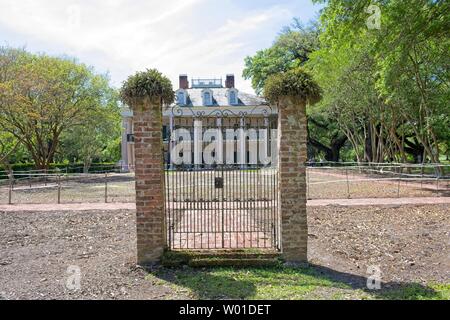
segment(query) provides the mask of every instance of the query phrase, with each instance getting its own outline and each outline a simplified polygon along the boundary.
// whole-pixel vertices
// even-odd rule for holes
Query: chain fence
[[[306,178],[307,182],[307,199],[338,199],[414,197],[450,197],[450,165],[434,164],[415,165],[405,164],[383,164],[367,163],[363,164],[349,163],[314,163],[308,163]],[[12,174],[0,171],[0,204],[42,204],[75,203],[135,203],[135,177],[133,173],[122,172],[122,167],[106,168],[92,170],[88,173],[72,173],[57,169],[51,170],[39,170],[17,171]]]

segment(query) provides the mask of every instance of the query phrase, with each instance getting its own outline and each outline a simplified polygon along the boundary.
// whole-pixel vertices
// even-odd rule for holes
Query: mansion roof
[[[235,77],[231,74],[227,74],[224,87],[222,79],[192,79],[190,84],[187,75],[180,75],[179,80],[179,89],[175,91],[175,102],[170,105],[163,106],[163,116],[170,116],[170,111],[177,107],[181,108],[190,108],[203,111],[207,113],[208,110],[221,109],[226,109],[236,113],[258,110],[262,107],[270,106],[263,97],[252,94],[245,93],[238,90],[235,86]],[[133,113],[128,107],[123,107],[122,114],[123,117],[131,117]]]
[[[261,97],[254,95],[238,91],[237,96],[238,100],[236,104],[230,105],[228,97],[229,88],[211,88],[212,94],[212,104],[208,106],[209,108],[218,107],[243,107],[247,106],[252,107],[266,105],[268,105],[265,99]],[[203,94],[203,89],[195,88],[185,89],[187,93],[187,97],[185,107],[197,107],[204,106],[202,92]],[[172,105],[175,106],[176,102]]]

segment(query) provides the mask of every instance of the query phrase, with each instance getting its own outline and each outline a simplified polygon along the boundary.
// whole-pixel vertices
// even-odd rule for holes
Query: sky
[[[178,89],[178,74],[188,74],[189,78],[219,78],[231,73],[236,75],[236,87],[241,91],[253,93],[250,81],[242,78],[245,57],[254,54],[259,50],[269,47],[283,27],[290,24],[295,16],[305,23],[317,18],[320,7],[312,4],[310,0],[128,0],[0,0],[0,44],[15,47],[23,47],[32,52],[44,52],[51,55],[75,57],[81,62],[93,66],[98,73],[108,73],[113,86],[120,87],[124,80],[130,75],[148,68],[156,68],[169,77]]]

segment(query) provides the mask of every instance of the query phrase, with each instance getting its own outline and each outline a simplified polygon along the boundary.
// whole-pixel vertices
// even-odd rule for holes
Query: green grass
[[[193,269],[188,267],[172,269],[160,268],[150,273],[147,278],[151,282],[170,286],[176,291],[195,299],[207,300],[212,299],[245,299],[254,300],[263,299],[280,300],[317,299],[391,299],[398,300],[435,299],[450,299],[450,284],[434,284],[426,287],[418,284],[406,284],[391,286],[394,288],[377,291],[370,291],[365,289],[363,285],[355,285],[355,279],[359,279],[361,283],[362,278],[355,276],[342,274],[322,267],[290,267],[281,266],[261,268],[256,267],[238,268],[225,267],[206,269]]]
[[[418,284],[410,284],[402,288],[400,288],[388,291],[384,293],[385,299],[398,300],[450,300],[450,284],[429,284],[429,286],[425,287]]]

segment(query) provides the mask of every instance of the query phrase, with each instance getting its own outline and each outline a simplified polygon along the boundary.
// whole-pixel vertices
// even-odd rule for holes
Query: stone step
[[[256,258],[252,259],[248,258],[233,259],[229,258],[197,258],[189,261],[188,265],[193,268],[210,267],[247,267],[251,266],[254,267],[263,266],[268,267],[280,265],[280,261],[278,259],[270,258]]]
[[[175,267],[183,265],[196,266],[239,266],[243,265],[247,266],[270,265],[274,265],[278,263],[281,254],[273,250],[213,250],[211,251],[169,251],[165,253],[162,259],[162,265],[169,267]]]

